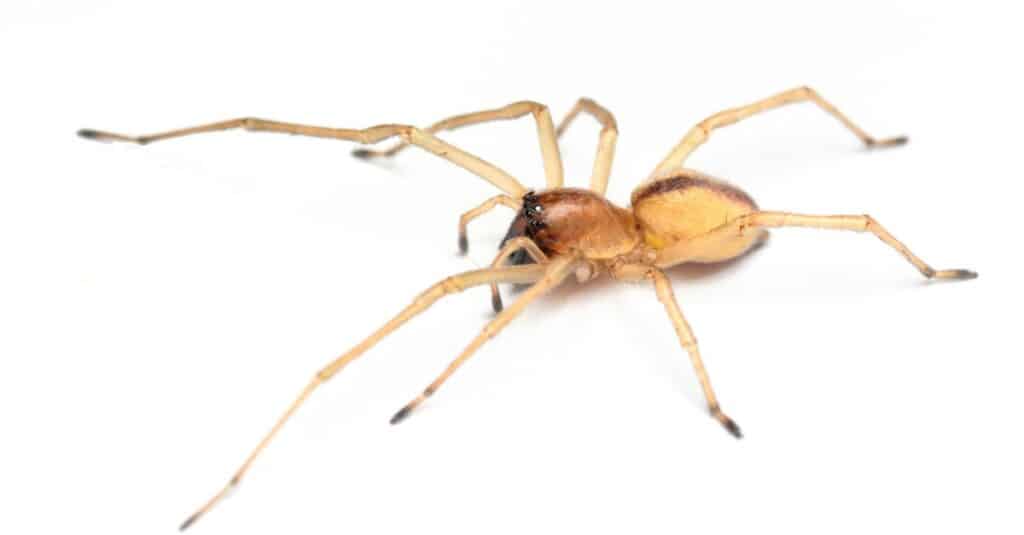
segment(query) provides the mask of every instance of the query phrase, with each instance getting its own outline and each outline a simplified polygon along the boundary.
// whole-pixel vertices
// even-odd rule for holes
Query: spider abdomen
[[[766,236],[764,231],[743,235],[729,236],[711,243],[697,238],[739,217],[758,210],[757,204],[747,193],[729,183],[692,170],[682,170],[666,177],[647,182],[636,189],[631,196],[633,212],[641,230],[644,242],[663,256],[671,256],[674,262],[682,258],[691,262],[717,262],[734,258],[744,253]]]

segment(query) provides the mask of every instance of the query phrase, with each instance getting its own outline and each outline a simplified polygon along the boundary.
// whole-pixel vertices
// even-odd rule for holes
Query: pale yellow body
[[[726,234],[707,239],[712,231],[757,210],[757,204],[743,191],[723,181],[692,170],[683,170],[647,183],[633,192],[633,213],[639,225],[645,244],[657,253],[655,264],[662,267],[688,262],[708,263],[725,261],[740,256],[765,239],[767,232],[763,230],[746,234]]]

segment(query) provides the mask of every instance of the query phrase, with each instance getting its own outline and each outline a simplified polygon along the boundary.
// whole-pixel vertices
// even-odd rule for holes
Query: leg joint
[[[695,141],[698,143],[702,143],[710,137],[711,132],[714,128],[714,121],[719,117],[716,115],[698,123],[693,129],[694,133],[699,134],[699,138]]]
[[[523,101],[519,103],[528,107],[531,114],[537,116],[546,111],[548,111],[548,107],[545,105],[535,101]]]
[[[457,293],[463,291],[465,288],[461,283],[456,277],[449,277],[441,281],[438,285],[447,294]]]
[[[415,142],[413,140],[416,129],[410,126],[402,125],[397,128],[396,132],[405,143],[413,144]]]

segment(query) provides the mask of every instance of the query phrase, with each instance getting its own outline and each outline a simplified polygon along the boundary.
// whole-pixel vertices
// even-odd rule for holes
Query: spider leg
[[[688,156],[708,139],[715,129],[733,124],[754,115],[792,103],[811,101],[835,118],[860,139],[868,148],[903,145],[909,140],[905,136],[881,139],[876,139],[868,134],[849,119],[833,105],[824,99],[814,90],[806,86],[792,89],[741,107],[726,110],[715,114],[705,119],[692,128],[672,150],[658,166],[652,176],[657,177],[664,173],[681,167]]]
[[[664,306],[672,322],[683,349],[688,353],[704,394],[711,415],[717,420],[736,438],[742,438],[742,433],[733,420],[723,413],[710,382],[709,377],[702,360],[696,340],[689,325],[680,309],[669,280],[661,270],[651,267],[644,275],[654,283],[656,292],[659,300]]]
[[[616,279],[624,281],[635,281],[650,280],[654,285],[659,300],[664,306],[675,329],[683,349],[688,353],[702,389],[711,415],[717,420],[736,438],[742,438],[742,434],[738,426],[721,409],[700,354],[697,342],[688,323],[680,310],[669,279],[660,269],[646,264],[623,264],[612,267],[611,273]]]
[[[550,277],[542,266],[531,265],[504,268],[469,271],[445,279],[427,289],[397,315],[361,342],[317,372],[311,380],[263,438],[233,475],[226,485],[193,514],[180,526],[180,530],[185,530],[223,499],[229,491],[239,483],[257,457],[266,447],[295,412],[319,386],[329,380],[343,368],[409,320],[426,309],[439,299],[447,295],[459,292],[465,289],[495,281],[505,282],[526,283]]]
[[[505,242],[491,265],[492,269],[502,266],[511,255],[521,250],[525,251],[535,264],[547,264],[549,260],[547,256],[533,240],[528,237],[520,236],[509,240]],[[500,313],[503,309],[503,304],[497,283],[491,283],[492,306],[495,313]]]
[[[584,112],[593,116],[602,127],[599,136],[598,146],[591,178],[590,189],[603,196],[606,192],[618,135],[618,128],[614,116],[605,108],[593,100],[586,98],[581,98],[560,122],[555,133],[560,137],[580,113]]]
[[[870,232],[898,252],[927,278],[960,280],[977,278],[977,273],[969,270],[961,269],[951,269],[937,270],[919,258],[869,215],[807,215],[783,212],[758,211],[741,216],[699,237],[667,248],[659,253],[657,264],[661,267],[681,263],[705,248],[712,247],[717,243],[735,238],[749,232],[759,232],[759,229],[785,227],[807,227],[823,229]]]
[[[530,303],[560,284],[576,267],[578,257],[574,255],[554,259],[544,267],[544,276],[524,292],[521,297],[491,320],[463,351],[422,393],[393,415],[390,421],[392,425],[402,421],[419,405],[438,390],[443,383],[460,367],[488,340],[494,337]]]
[[[466,126],[495,121],[516,119],[531,113],[535,121],[545,170],[547,188],[560,188],[563,183],[563,167],[551,116],[547,106],[531,101],[521,101],[499,108],[459,115],[447,118],[435,123],[424,129],[428,133],[433,134],[443,131],[456,129]],[[409,145],[409,141],[403,141],[387,149],[381,150],[357,149],[352,153],[361,158],[390,157],[396,155]]]
[[[516,211],[521,208],[521,202],[506,195],[498,195],[487,200],[480,205],[466,212],[460,216],[459,226],[458,243],[460,254],[467,254],[469,245],[467,233],[467,227],[470,222],[493,209],[499,204],[506,206]]]
[[[289,134],[352,141],[364,144],[373,144],[392,137],[401,137],[405,143],[416,145],[477,175],[515,198],[521,197],[527,190],[520,182],[503,170],[465,151],[443,141],[430,133],[411,126],[391,124],[373,126],[365,129],[354,129],[332,128],[274,121],[255,118],[241,118],[141,136],[132,136],[89,129],[78,130],[78,135],[83,138],[104,141],[128,142],[143,145],[153,142],[196,134],[238,129]]]

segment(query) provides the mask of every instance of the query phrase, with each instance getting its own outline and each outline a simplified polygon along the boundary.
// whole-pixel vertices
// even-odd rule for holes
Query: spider
[[[686,160],[717,129],[787,104],[810,101],[832,116],[870,148],[905,145],[907,137],[873,138],[810,87],[798,87],[749,104],[711,115],[689,130],[631,195],[631,208],[621,208],[605,198],[618,132],[613,114],[591,99],[581,98],[556,128],[547,106],[531,101],[515,102],[504,107],[446,118],[424,129],[398,124],[384,124],[360,130],[322,127],[252,118],[241,118],[142,136],[130,136],[88,129],[80,130],[77,135],[87,139],[145,144],[195,134],[235,129],[292,134],[374,144],[397,136],[401,141],[386,150],[356,149],[352,155],[364,159],[391,157],[412,145],[459,165],[503,191],[460,216],[458,242],[461,253],[468,251],[467,226],[471,221],[501,204],[517,212],[492,266],[450,276],[433,285],[371,335],[318,371],[224,486],[179,526],[183,531],[211,509],[240,482],[252,464],[298,408],[320,386],[385,337],[443,297],[475,286],[490,285],[495,316],[434,381],[392,417],[391,424],[399,423],[442,386],[484,343],[495,336],[531,303],[573,275],[582,284],[605,274],[619,281],[651,282],[694,368],[711,416],[736,438],[742,437],[739,426],[723,412],[700,356],[697,342],[676,300],[665,269],[683,263],[715,263],[739,257],[765,241],[768,228],[799,227],[870,232],[899,253],[927,278],[960,280],[977,278],[976,272],[960,269],[936,270],[919,258],[869,215],[812,215],[760,210],[750,195],[728,183],[683,166]],[[507,172],[435,136],[439,132],[493,121],[517,119],[529,115],[535,120],[543,161],[547,188],[536,192],[527,188]],[[601,126],[589,190],[563,187],[563,168],[557,140],[582,112],[591,115]],[[529,284],[513,304],[504,309],[497,283]]]

